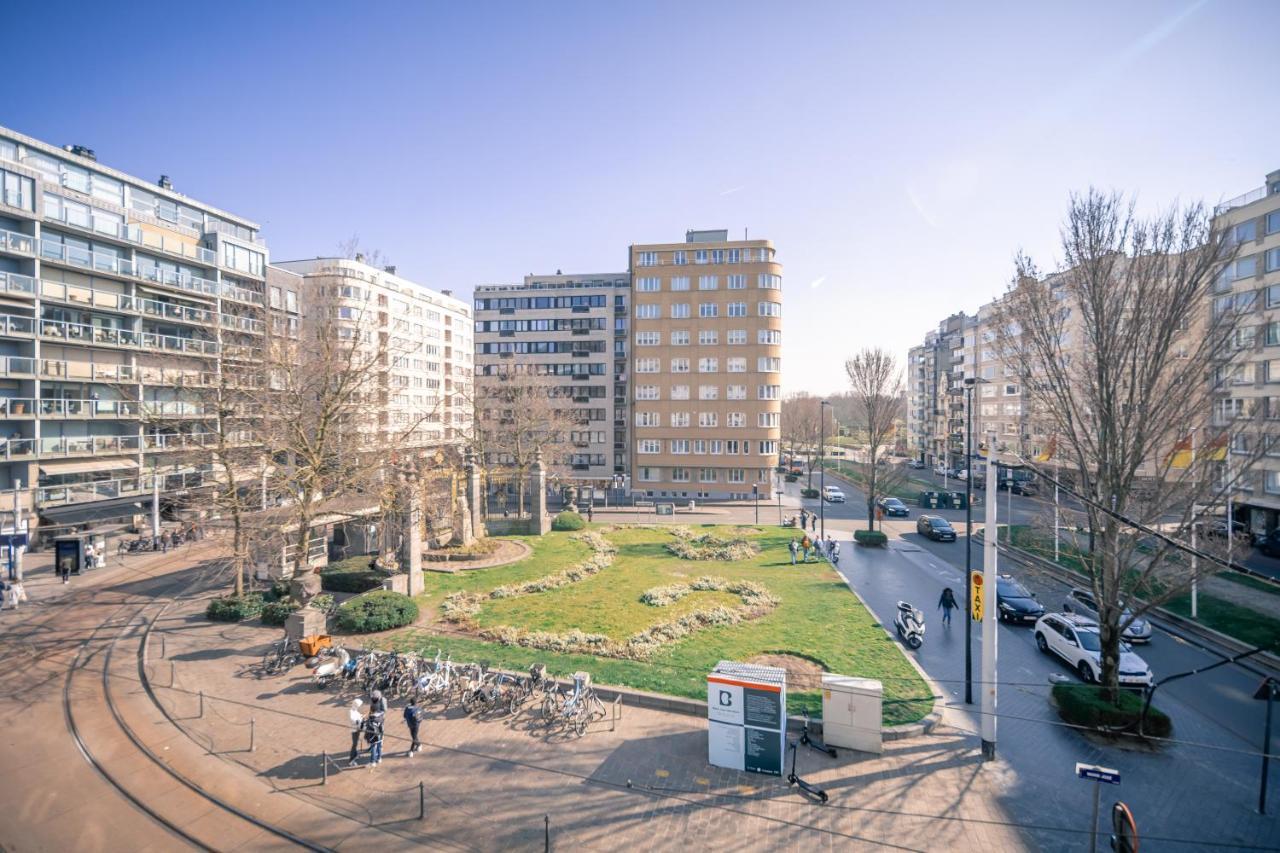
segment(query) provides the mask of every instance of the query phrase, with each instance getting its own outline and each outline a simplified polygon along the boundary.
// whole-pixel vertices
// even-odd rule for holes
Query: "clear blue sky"
[[[1280,61],[1269,40],[1280,22],[1276,1],[1126,3],[485,3],[18,3],[5,10],[6,75],[0,123],[56,144],[75,142],[95,148],[103,162],[141,176],[171,175],[179,191],[261,222],[277,260],[328,254],[354,233],[421,283],[469,295],[474,284],[516,281],[527,272],[623,270],[629,242],[681,240],[686,228],[724,228],[774,240],[785,267],[784,366],[787,391],[843,389],[842,359],[859,346],[880,343],[902,353],[948,312],[973,308],[1002,290],[1019,247],[1049,265],[1068,192],[1094,185],[1136,192],[1146,204],[1231,197],[1260,185],[1266,172],[1280,167]]]

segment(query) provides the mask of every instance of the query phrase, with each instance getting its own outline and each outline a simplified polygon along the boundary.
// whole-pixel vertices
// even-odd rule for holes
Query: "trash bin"
[[[953,493],[947,492],[939,493],[936,505],[938,508],[949,509],[953,507],[952,498]]]
[[[967,508],[966,495],[964,492],[954,492],[950,494],[951,502],[951,506],[956,509],[963,509]]]
[[[921,491],[918,499],[919,505],[923,508],[937,508],[938,502],[937,503],[938,493],[933,491]]]
[[[823,741],[828,745],[879,754],[883,752],[882,734],[883,710],[883,685],[877,680],[824,673],[822,677],[823,699]]]

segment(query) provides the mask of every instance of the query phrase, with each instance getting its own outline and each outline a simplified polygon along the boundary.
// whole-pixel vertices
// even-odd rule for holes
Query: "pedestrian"
[[[352,700],[348,711],[351,740],[351,746],[348,766],[353,767],[358,764],[358,756],[360,749],[360,742],[364,721],[364,716],[360,710],[363,703],[361,699],[357,698]]]
[[[803,551],[803,558],[802,562],[809,563],[809,552],[812,545],[812,541],[806,533],[800,543],[800,546]]]
[[[808,521],[808,514],[806,510],[802,509],[800,513],[800,521],[799,526],[802,531],[806,529]]]
[[[951,610],[959,608],[953,590],[949,587],[945,587],[942,592],[940,597],[938,607],[943,610],[942,625],[949,626],[951,622]]]
[[[799,546],[795,536],[790,541],[788,547],[790,554],[791,564],[795,565],[797,561],[796,559]]]
[[[151,543],[153,551],[161,551],[161,538],[159,534],[153,534]]]
[[[412,758],[421,748],[419,737],[419,728],[422,717],[422,710],[417,706],[416,699],[411,697],[403,712],[404,719],[411,737],[411,744],[407,754]]]
[[[57,570],[60,575],[63,584],[69,583],[69,579],[73,557],[69,554],[64,554],[58,560]]]
[[[815,514],[811,514],[810,519],[811,531],[816,533],[818,522],[818,516]]]
[[[85,563],[85,568],[92,568],[96,567],[96,552],[93,543],[87,543],[84,549]]]
[[[371,694],[370,714],[376,714],[380,717],[385,717],[388,707],[387,702],[381,691],[375,689]]]
[[[0,605],[0,609],[2,609],[10,604],[11,598],[11,590],[14,588],[12,583],[6,584],[1,578],[0,580]],[[14,609],[17,609],[16,602],[14,602]]]
[[[381,760],[383,736],[383,717],[371,708],[369,713],[364,722],[364,735],[369,747],[370,761],[369,768],[377,766]]]
[[[593,503],[588,503],[586,510],[587,510],[587,518],[588,522],[593,522]]]
[[[162,553],[167,553],[171,543],[171,538],[168,530],[161,531],[160,540]]]

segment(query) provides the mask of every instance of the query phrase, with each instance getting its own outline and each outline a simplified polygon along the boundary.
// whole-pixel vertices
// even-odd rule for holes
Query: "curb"
[[[1151,611],[1151,620],[1168,633],[1203,649],[1226,657],[1250,650],[1253,646],[1157,606]],[[1005,547],[1014,557],[1064,581],[1075,584],[1088,581],[1084,575],[1011,545]],[[1261,677],[1280,676],[1280,657],[1270,652],[1261,652],[1235,664]],[[975,539],[985,541],[984,530],[975,532]]]

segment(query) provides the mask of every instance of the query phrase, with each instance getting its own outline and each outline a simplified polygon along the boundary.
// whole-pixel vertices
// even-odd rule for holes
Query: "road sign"
[[[982,591],[984,582],[982,573],[974,570],[971,574],[971,608],[973,621],[979,622],[983,621],[984,607]]]
[[[1079,778],[1112,784],[1120,784],[1121,778],[1120,771],[1096,765],[1089,765],[1081,763],[1075,763],[1076,773]]]

